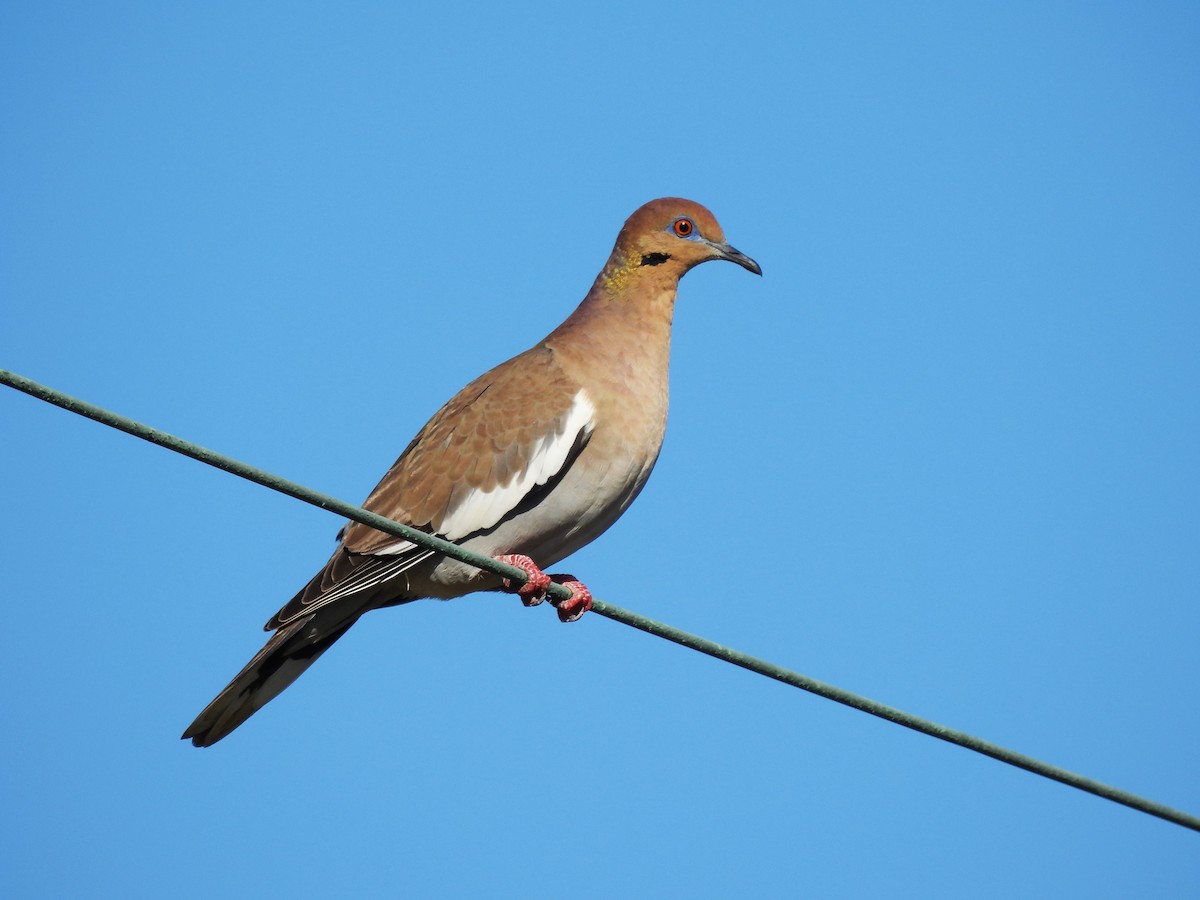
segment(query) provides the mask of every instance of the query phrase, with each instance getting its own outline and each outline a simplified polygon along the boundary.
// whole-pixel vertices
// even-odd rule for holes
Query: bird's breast
[[[648,479],[661,449],[667,416],[670,316],[639,324],[630,321],[608,322],[605,329],[594,328],[595,322],[580,323],[579,329],[554,334],[547,342],[556,366],[584,392],[594,406],[594,427],[585,446],[563,471],[538,495],[510,512],[495,526],[460,541],[467,548],[488,556],[523,554],[545,569],[594,540],[615,522],[636,498]],[[499,578],[452,560],[442,559],[436,565],[425,588],[431,596],[456,596],[464,592],[498,586]]]
[[[665,430],[667,396],[665,390],[615,394],[605,393],[606,400],[597,404],[595,426],[587,443],[561,475],[548,484],[544,493],[513,511],[493,527],[459,542],[466,548],[490,557],[514,553],[529,556],[542,568],[550,567],[600,536],[622,515],[645,485],[659,455]],[[420,592],[432,597],[453,597],[469,591],[499,587],[499,578],[454,560],[442,558],[434,566]]]

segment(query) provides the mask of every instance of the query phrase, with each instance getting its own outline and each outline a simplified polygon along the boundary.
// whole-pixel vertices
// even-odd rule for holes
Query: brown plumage
[[[761,275],[758,264],[728,245],[713,214],[695,202],[667,197],[644,205],[626,221],[610,257],[584,300],[565,322],[539,343],[473,381],[442,407],[415,437],[362,505],[369,510],[455,541],[487,556],[515,556],[532,577],[595,538],[614,522],[640,492],[659,454],[666,422],[671,324],[678,281],[692,266],[723,258]],[[182,735],[205,747],[223,738],[292,682],[367,611],[425,597],[446,598],[502,587],[502,579],[357,523],[348,524],[331,559],[265,626],[276,634]],[[577,618],[591,603],[585,587],[571,580],[576,596],[559,607],[563,620]],[[521,588],[523,598],[536,603],[538,589]]]

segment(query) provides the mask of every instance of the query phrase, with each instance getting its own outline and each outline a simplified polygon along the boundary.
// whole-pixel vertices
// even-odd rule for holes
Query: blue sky
[[[668,440],[650,485],[619,525],[569,561],[599,597],[1187,811],[1199,812],[1200,552],[1200,7],[1186,3],[532,5],[519,9],[447,4],[8,4],[0,15],[0,365],[338,496],[359,502],[429,414],[466,381],[542,337],[583,297],[626,215],[649,198],[680,194],[707,204],[766,276],[715,263],[687,276],[677,305]],[[502,595],[423,603],[370,615],[278,700],[215,749],[197,751],[176,736],[261,644],[260,624],[324,562],[340,523],[332,516],[8,391],[1,391],[7,638],[0,662],[3,893],[11,897],[76,896],[729,896],[1187,897],[1200,879],[1198,835],[756,677],[593,616],[571,627]]]

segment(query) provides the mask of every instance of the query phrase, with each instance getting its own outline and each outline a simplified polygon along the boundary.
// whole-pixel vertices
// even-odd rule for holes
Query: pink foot
[[[572,575],[566,574],[554,574],[549,576],[550,580],[571,590],[572,596],[566,600],[554,601],[560,621],[565,623],[577,621],[586,612],[592,608],[593,598],[589,589]]]
[[[526,607],[534,606],[540,603],[545,599],[547,589],[551,583],[551,578],[543,572],[528,556],[520,555],[504,555],[495,557],[496,561],[508,564],[517,567],[526,573],[527,579],[523,585],[514,588],[512,581],[508,578],[503,579],[503,589],[516,592]]]

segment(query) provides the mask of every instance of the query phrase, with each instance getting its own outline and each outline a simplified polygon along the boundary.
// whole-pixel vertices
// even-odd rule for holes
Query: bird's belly
[[[492,529],[460,541],[462,547],[489,557],[510,554],[526,555],[544,570],[592,541],[616,521],[644,486],[655,461],[622,469],[611,468],[599,474],[585,464],[584,452],[573,468],[533,507],[507,517]],[[500,586],[500,578],[453,559],[439,557],[420,588],[423,595],[440,598],[456,597],[469,591],[494,589]]]

